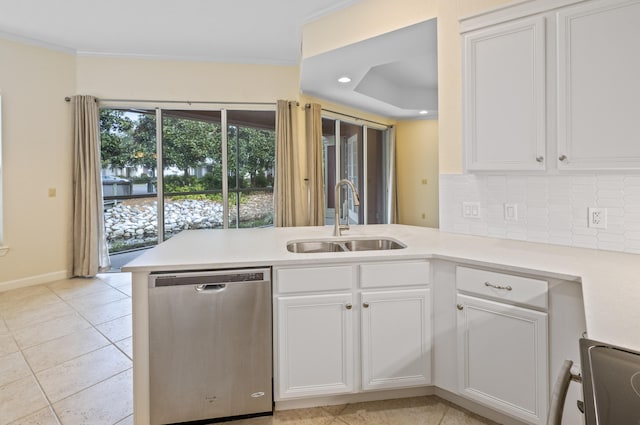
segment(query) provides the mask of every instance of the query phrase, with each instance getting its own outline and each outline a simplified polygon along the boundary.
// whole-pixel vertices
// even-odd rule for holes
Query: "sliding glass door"
[[[355,206],[353,194],[344,185],[339,192],[340,219],[351,224],[372,224],[388,222],[387,201],[389,194],[389,171],[388,130],[383,127],[374,127],[327,117],[323,117],[323,155],[325,179],[325,203],[326,207],[325,214],[326,223],[330,224],[334,223],[335,201],[335,183],[341,179],[349,179],[357,189],[361,202],[360,206]]]
[[[228,127],[227,138],[228,190],[230,227],[243,228],[269,226],[273,226],[273,189],[275,166],[275,114],[271,111],[228,111],[227,116]]]
[[[273,206],[272,195],[275,149],[275,111],[231,111],[103,109],[101,113],[101,129],[103,189],[106,234],[110,253],[118,252],[154,245],[188,229],[211,229],[268,226],[273,224]]]

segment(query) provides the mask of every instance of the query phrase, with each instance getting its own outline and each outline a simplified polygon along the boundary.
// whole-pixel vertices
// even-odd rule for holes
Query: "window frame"
[[[334,120],[335,146],[335,170],[331,170],[325,169],[325,185],[327,181],[327,173],[334,173],[336,182],[341,179],[341,168],[343,159],[341,156],[342,147],[341,132],[341,124],[347,124],[360,127],[360,134],[362,146],[362,164],[358,164],[362,169],[363,180],[362,185],[362,193],[359,194],[361,202],[360,208],[363,208],[362,221],[361,225],[367,225],[369,220],[368,213],[368,181],[367,176],[369,171],[368,166],[368,129],[376,130],[384,132],[383,137],[383,141],[385,145],[385,159],[389,154],[389,132],[393,126],[371,122],[365,119],[361,119],[327,111],[322,111],[322,119]],[[390,212],[386,206],[384,213],[384,224],[389,222]],[[388,177],[391,170],[385,165],[385,181],[388,181]],[[389,187],[382,188],[384,198],[388,196]],[[327,187],[325,189],[329,195],[333,194],[333,188]],[[325,207],[325,216],[327,213],[327,207]]]
[[[158,170],[156,178],[157,222],[157,234],[156,245],[166,241],[165,228],[165,195],[164,188],[163,157],[164,141],[163,126],[164,112],[169,111],[203,111],[220,112],[220,126],[226,130],[221,132],[222,177],[223,175],[221,192],[223,200],[223,229],[236,228],[241,228],[239,213],[234,224],[229,218],[230,198],[241,191],[229,187],[228,166],[228,137],[229,127],[235,125],[228,122],[227,113],[239,111],[254,112],[269,112],[276,113],[276,104],[263,104],[241,103],[221,104],[205,102],[164,102],[160,103],[143,101],[133,103],[129,101],[101,101],[99,106],[100,110],[106,109],[115,110],[142,110],[154,113],[156,122],[156,169]]]

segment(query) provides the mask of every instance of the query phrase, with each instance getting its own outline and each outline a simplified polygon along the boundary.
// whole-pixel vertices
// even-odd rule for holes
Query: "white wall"
[[[440,175],[440,225],[442,230],[459,233],[599,249],[640,253],[640,175],[604,174],[557,175],[549,176],[529,176],[504,174],[490,175],[449,175]],[[594,229],[587,226],[588,207],[607,207],[607,229]],[[462,202],[480,202],[481,218],[463,218],[462,213]],[[504,203],[516,203],[518,210],[518,221],[507,221],[504,217]]]
[[[2,96],[4,242],[10,249],[0,260],[0,291],[18,283],[36,283],[66,277],[70,255],[72,172],[72,156],[71,107],[63,98],[75,93],[75,58],[68,54],[6,40],[0,40],[0,92]],[[48,188],[56,189],[56,197],[48,197]]]

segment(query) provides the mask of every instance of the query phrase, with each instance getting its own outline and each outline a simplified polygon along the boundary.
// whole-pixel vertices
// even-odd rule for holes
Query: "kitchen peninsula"
[[[586,320],[588,337],[639,350],[640,334],[636,329],[640,319],[640,286],[638,255],[446,233],[433,229],[401,225],[352,226],[341,239],[391,238],[407,246],[401,249],[348,252],[294,253],[287,250],[287,242],[303,240],[332,240],[331,227],[315,227],[185,231],[142,255],[122,269],[133,275],[134,412],[136,425],[149,423],[148,276],[151,272],[209,270],[254,267],[274,267],[274,304],[280,294],[278,275],[279,270],[331,267],[335,269],[353,267],[354,287],[342,291],[365,300],[367,286],[376,287],[376,283],[364,283],[365,275],[375,280],[376,267],[387,264],[399,276],[403,271],[419,280],[419,270],[424,271],[423,282],[400,278],[396,292],[412,293],[426,288],[432,292],[422,299],[431,300],[427,317],[434,323],[425,330],[431,336],[428,347],[431,370],[418,385],[417,381],[406,385],[409,389],[436,388],[467,398],[527,423],[542,423],[546,418],[546,402],[512,412],[501,404],[494,405],[467,395],[461,386],[456,354],[460,340],[456,338],[456,319],[474,305],[461,302],[486,295],[492,305],[504,301],[518,311],[530,310],[536,315],[544,314],[549,320],[549,361],[537,359],[551,379],[534,385],[546,395],[554,381],[558,362],[577,351],[577,342]],[[283,369],[276,366],[274,374],[276,409],[304,406],[305,397],[290,397],[284,388],[278,388],[278,375]],[[512,295],[502,295],[506,287],[473,289],[466,282],[476,278],[488,283],[492,277],[505,278],[513,289]],[[367,392],[367,382],[341,393]],[[562,344],[574,346],[569,353],[557,351]],[[567,293],[571,293],[573,308],[563,304]],[[274,323],[274,346],[277,351],[278,340],[275,318]],[[554,288],[574,288],[567,292],[554,292]],[[570,327],[569,338],[565,338],[563,327]],[[576,313],[576,304],[585,310]],[[380,269],[379,275],[384,277],[386,270]],[[539,348],[546,353],[546,344]],[[278,364],[277,352],[273,363]],[[547,328],[533,323],[536,328]]]

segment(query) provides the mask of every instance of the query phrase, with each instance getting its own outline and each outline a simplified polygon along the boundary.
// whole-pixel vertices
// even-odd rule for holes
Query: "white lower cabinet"
[[[353,392],[353,353],[354,341],[353,326],[352,293],[343,294],[292,296],[279,297],[276,302],[277,308],[278,362],[278,373],[277,377],[280,398],[347,393]]]
[[[547,313],[467,295],[457,294],[458,323],[458,336],[459,390],[461,395],[532,424],[546,424],[548,404],[548,372]]]
[[[430,289],[425,289],[366,292],[361,293],[362,314],[361,319],[362,381],[363,390],[380,389],[425,385],[430,383],[431,346]]]
[[[403,388],[430,384],[431,370],[431,298],[428,286],[430,270],[427,261],[406,261],[360,265],[335,265],[302,267],[274,268],[274,321],[276,401],[302,397],[335,395],[369,390]],[[385,285],[378,277],[396,275]],[[377,273],[370,274],[369,266],[374,267]],[[408,271],[406,276],[401,276],[403,267]],[[376,287],[375,291],[358,289]]]

